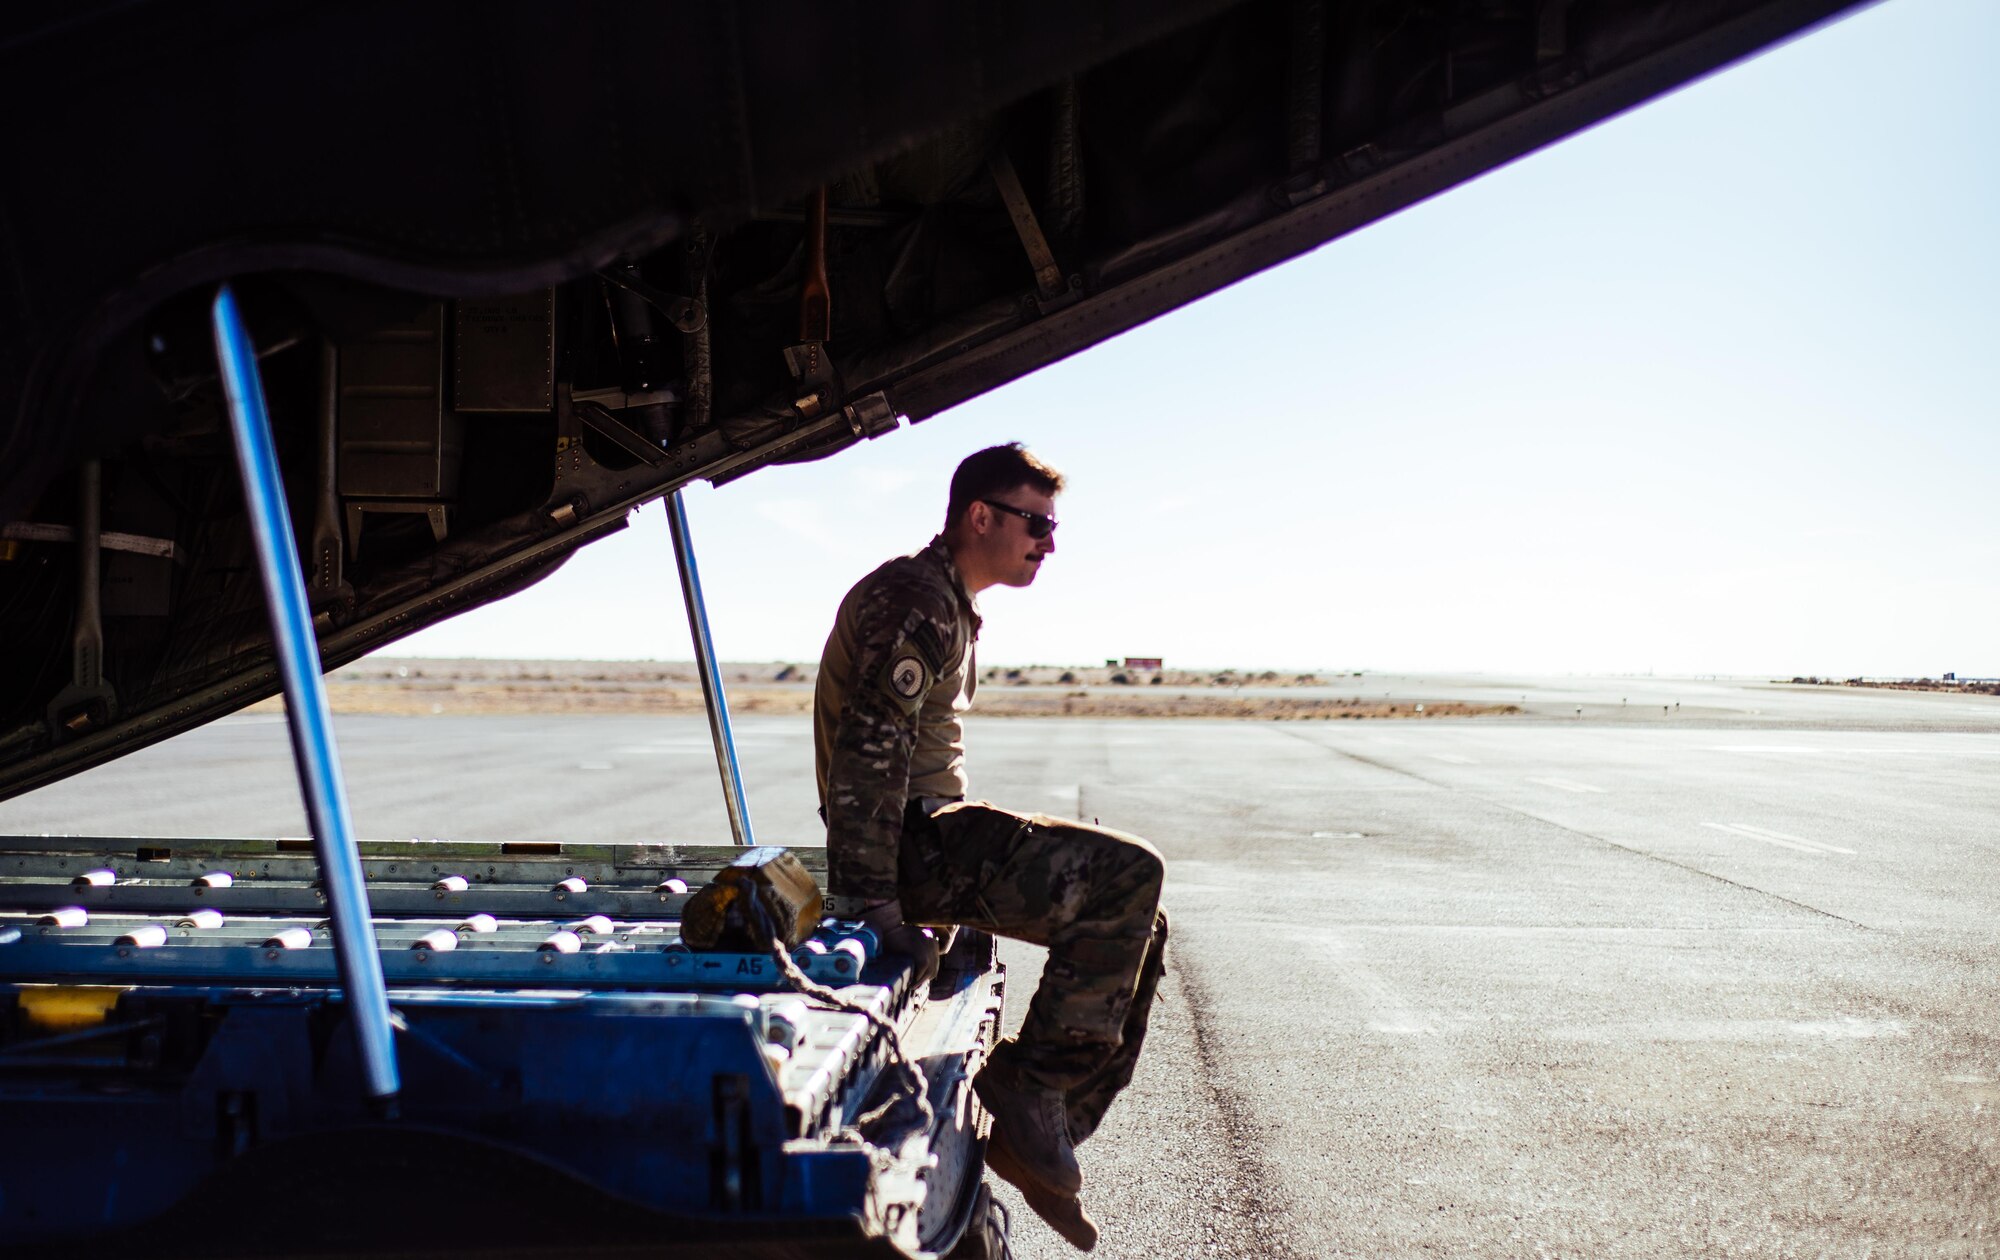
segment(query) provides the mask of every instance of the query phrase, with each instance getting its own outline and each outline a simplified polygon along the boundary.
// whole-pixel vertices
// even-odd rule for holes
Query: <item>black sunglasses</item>
[[[1026,523],[1026,529],[1029,536],[1037,540],[1047,538],[1057,527],[1059,523],[1054,517],[1037,513],[992,500],[981,499],[980,501],[990,507],[1022,518]]]

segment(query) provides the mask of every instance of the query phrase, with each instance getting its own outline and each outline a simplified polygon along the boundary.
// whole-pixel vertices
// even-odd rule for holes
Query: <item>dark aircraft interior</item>
[[[237,293],[253,337],[325,667],[536,582],[644,503],[697,479],[719,483],[886,435],[1838,16],[1850,0],[1209,0],[744,5],[268,3],[17,5],[0,22],[7,181],[0,191],[0,727],[0,799],[242,708],[280,688],[225,418],[208,308],[220,282]],[[1233,430],[1202,457],[1227,463]],[[1590,260],[1550,258],[1551,279]]]

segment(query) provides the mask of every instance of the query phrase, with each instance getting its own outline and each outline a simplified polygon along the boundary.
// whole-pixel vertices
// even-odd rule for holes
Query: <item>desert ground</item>
[[[1255,720],[1427,719],[1518,714],[1517,704],[1382,694],[1361,671],[1321,674],[1263,670],[1140,670],[1104,665],[991,667],[981,670],[976,706],[981,717],[1228,718]],[[704,712],[699,675],[692,663],[616,661],[512,661],[373,657],[328,674],[328,695],[335,712],[351,714],[461,716],[548,714],[679,714]],[[729,663],[722,667],[725,691],[733,713],[802,714],[811,709],[816,667],[802,663]],[[273,698],[251,711],[281,711],[283,701]]]

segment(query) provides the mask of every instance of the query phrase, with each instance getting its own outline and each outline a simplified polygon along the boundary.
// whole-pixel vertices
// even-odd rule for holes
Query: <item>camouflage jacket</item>
[[[823,653],[815,691],[815,749],[821,805],[827,825],[829,894],[873,902],[896,897],[897,856],[906,804],[912,796],[963,796],[965,789],[961,719],[976,686],[974,644],[981,621],[941,535],[922,551],[889,561],[859,582],[845,597]]]

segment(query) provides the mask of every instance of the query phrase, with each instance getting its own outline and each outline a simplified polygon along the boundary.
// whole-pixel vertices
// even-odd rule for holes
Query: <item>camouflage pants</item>
[[[1079,1143],[1094,1132],[1114,1097],[1132,1078],[1163,966],[1169,924],[1160,903],[1164,861],[1147,842],[1125,833],[1043,815],[1020,815],[983,802],[959,802],[928,816],[911,809],[899,854],[899,882],[905,913],[915,923],[967,925],[1048,948],[1048,959],[1019,1036],[996,1049],[994,1063],[1045,1088],[1061,1089],[1067,1098],[1072,1140]]]

